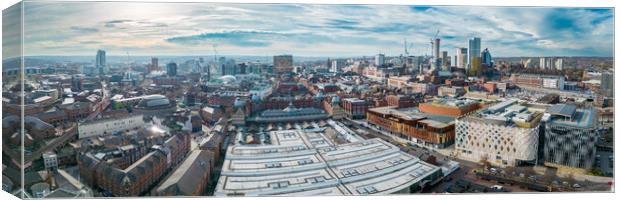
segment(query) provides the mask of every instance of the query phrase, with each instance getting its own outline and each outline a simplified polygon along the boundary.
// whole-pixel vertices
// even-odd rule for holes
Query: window
[[[266,168],[275,168],[283,166],[280,164],[282,163],[269,163],[265,164],[266,166]]]
[[[311,184],[325,182],[325,178],[323,176],[320,176],[316,177],[306,178],[306,182],[311,183]]]
[[[355,169],[345,169],[340,172],[344,175],[343,176],[347,177],[351,176],[355,176],[361,174]]]
[[[277,149],[264,149],[263,152],[266,153],[274,153],[278,151]]]
[[[268,187],[275,189],[281,188],[285,188],[289,185],[289,181],[279,181],[281,182],[276,182],[270,183],[269,182]]]
[[[313,161],[312,159],[302,159],[304,160],[299,160],[298,163],[300,165],[310,164],[314,162]]]
[[[359,187],[355,190],[360,194],[373,194],[378,192],[376,188],[372,186],[361,186],[363,187]]]
[[[405,162],[405,160],[401,158],[399,158],[397,159],[388,161],[390,164],[395,165],[400,164]]]

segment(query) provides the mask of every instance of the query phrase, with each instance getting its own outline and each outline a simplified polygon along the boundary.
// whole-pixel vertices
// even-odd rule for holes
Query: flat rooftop
[[[300,130],[270,131],[272,145],[235,145],[228,148],[221,175],[216,187],[215,196],[233,196],[237,195],[250,196],[280,195],[285,196],[334,195],[348,195],[389,194],[408,189],[412,185],[438,172],[440,168],[424,162],[417,158],[403,152],[398,148],[378,138],[337,145],[328,138],[324,133],[316,132],[311,133]]]
[[[429,103],[432,104],[430,105],[437,106],[448,107],[461,108],[473,105],[478,103],[477,101],[466,99],[443,98],[438,98]]]
[[[406,120],[418,120],[422,119],[421,122],[425,123],[433,127],[442,128],[452,124],[455,122],[455,117],[448,116],[436,115],[421,112],[416,108],[412,108],[398,109],[394,106],[388,106],[386,107],[380,107],[369,109],[371,111],[383,114],[390,114]]]
[[[558,115],[566,117],[571,117],[575,114],[577,106],[576,105],[564,104],[555,104],[547,109],[547,112],[551,114],[552,115]]]
[[[514,126],[522,128],[533,128],[540,124],[543,113],[538,111],[538,108],[533,108],[532,105],[519,103],[518,99],[508,99],[497,103],[485,109],[480,110],[471,115],[469,115],[463,118],[464,121],[476,121],[480,123],[494,124],[501,126],[512,127]]]
[[[577,128],[594,128],[596,124],[595,120],[597,115],[596,111],[592,109],[576,109],[576,107],[570,116],[565,116],[566,113],[560,114],[555,114],[548,111],[553,117],[547,122],[552,125],[557,125],[570,127]]]
[[[358,98],[347,98],[343,100],[348,101],[352,103],[363,103],[367,101],[363,100],[362,100]]]

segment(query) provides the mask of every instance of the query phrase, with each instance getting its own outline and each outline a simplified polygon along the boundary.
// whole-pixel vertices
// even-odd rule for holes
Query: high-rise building
[[[339,62],[337,61],[339,60],[332,60],[330,71],[334,73],[338,72],[339,70],[340,72],[340,67],[341,67]]]
[[[328,67],[326,68],[331,68],[332,63],[329,57],[327,60],[326,66]]]
[[[166,67],[167,71],[167,75],[171,77],[176,76],[177,76],[177,64],[173,62],[169,63],[168,63]]]
[[[242,63],[238,65],[239,73],[240,74],[246,74],[247,72],[247,65],[244,63]]]
[[[238,68],[236,63],[234,59],[227,59],[225,63],[224,62],[224,66],[226,69],[226,74],[222,74],[225,75],[234,75],[238,74]]]
[[[540,60],[539,65],[541,70],[544,70],[553,68],[554,67],[550,64],[553,63],[553,58],[549,57],[540,57]]]
[[[380,66],[385,64],[385,55],[383,54],[377,54],[375,57],[375,66]]]
[[[293,71],[293,56],[291,55],[279,55],[273,57],[274,69],[274,73],[279,74],[280,74]]]
[[[158,58],[154,57],[151,58],[151,63],[149,72],[159,70],[158,65]]]
[[[486,47],[481,54],[481,64],[484,64],[488,67],[492,68],[493,66],[492,58],[490,52]]]
[[[467,58],[468,49],[463,47],[458,47],[460,48],[456,48],[456,62],[453,64],[455,64],[457,68],[466,68],[467,62],[468,56]]]
[[[562,58],[548,57],[540,57],[539,64],[540,69],[543,70],[551,70],[555,69],[558,70],[562,70],[563,68],[563,60]]]
[[[107,72],[106,57],[106,52],[103,50],[98,50],[97,53],[96,57],[95,66],[98,70],[100,74],[104,74]]]
[[[433,44],[433,55],[435,58],[439,58],[440,56],[440,38],[436,38]]]
[[[556,58],[554,64],[556,65],[554,65],[556,70],[562,70],[564,69],[563,60],[562,58]]]
[[[468,70],[475,67],[477,68],[477,66],[472,66],[472,65],[474,58],[479,57],[481,52],[481,38],[477,37],[476,37],[469,39],[469,44],[467,56],[468,56],[467,63],[467,68]]]
[[[448,52],[446,51],[442,51],[440,55],[441,65],[443,71],[448,71],[449,69],[449,61]]]
[[[601,78],[601,84],[600,89],[603,95],[604,95],[608,97],[613,97],[614,95],[614,77],[613,73],[607,72],[603,72]]]
[[[544,57],[540,57],[539,62],[539,67],[542,71],[543,70],[547,67],[545,65],[546,63],[546,58]]]
[[[478,56],[473,56],[475,57],[471,57],[470,63],[469,67],[471,68],[467,69],[469,77],[470,76],[478,76],[478,71],[481,67],[480,68],[481,58]]]

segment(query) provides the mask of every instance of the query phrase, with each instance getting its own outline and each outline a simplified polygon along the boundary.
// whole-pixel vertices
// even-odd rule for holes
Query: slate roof
[[[213,152],[201,150],[196,150],[191,152],[188,156],[170,176],[162,182],[160,186],[155,190],[159,194],[169,194],[185,196],[193,195],[192,193],[201,182],[201,179],[205,173],[211,174],[211,170],[214,164],[213,157]]]

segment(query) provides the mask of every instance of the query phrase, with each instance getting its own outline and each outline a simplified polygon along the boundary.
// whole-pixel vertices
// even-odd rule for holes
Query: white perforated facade
[[[456,136],[455,147],[460,158],[476,162],[485,159],[494,165],[503,166],[514,166],[518,164],[518,161],[534,161],[536,158],[536,154],[538,146],[538,139],[539,127],[529,128],[509,127],[481,122],[457,120],[456,125]]]

